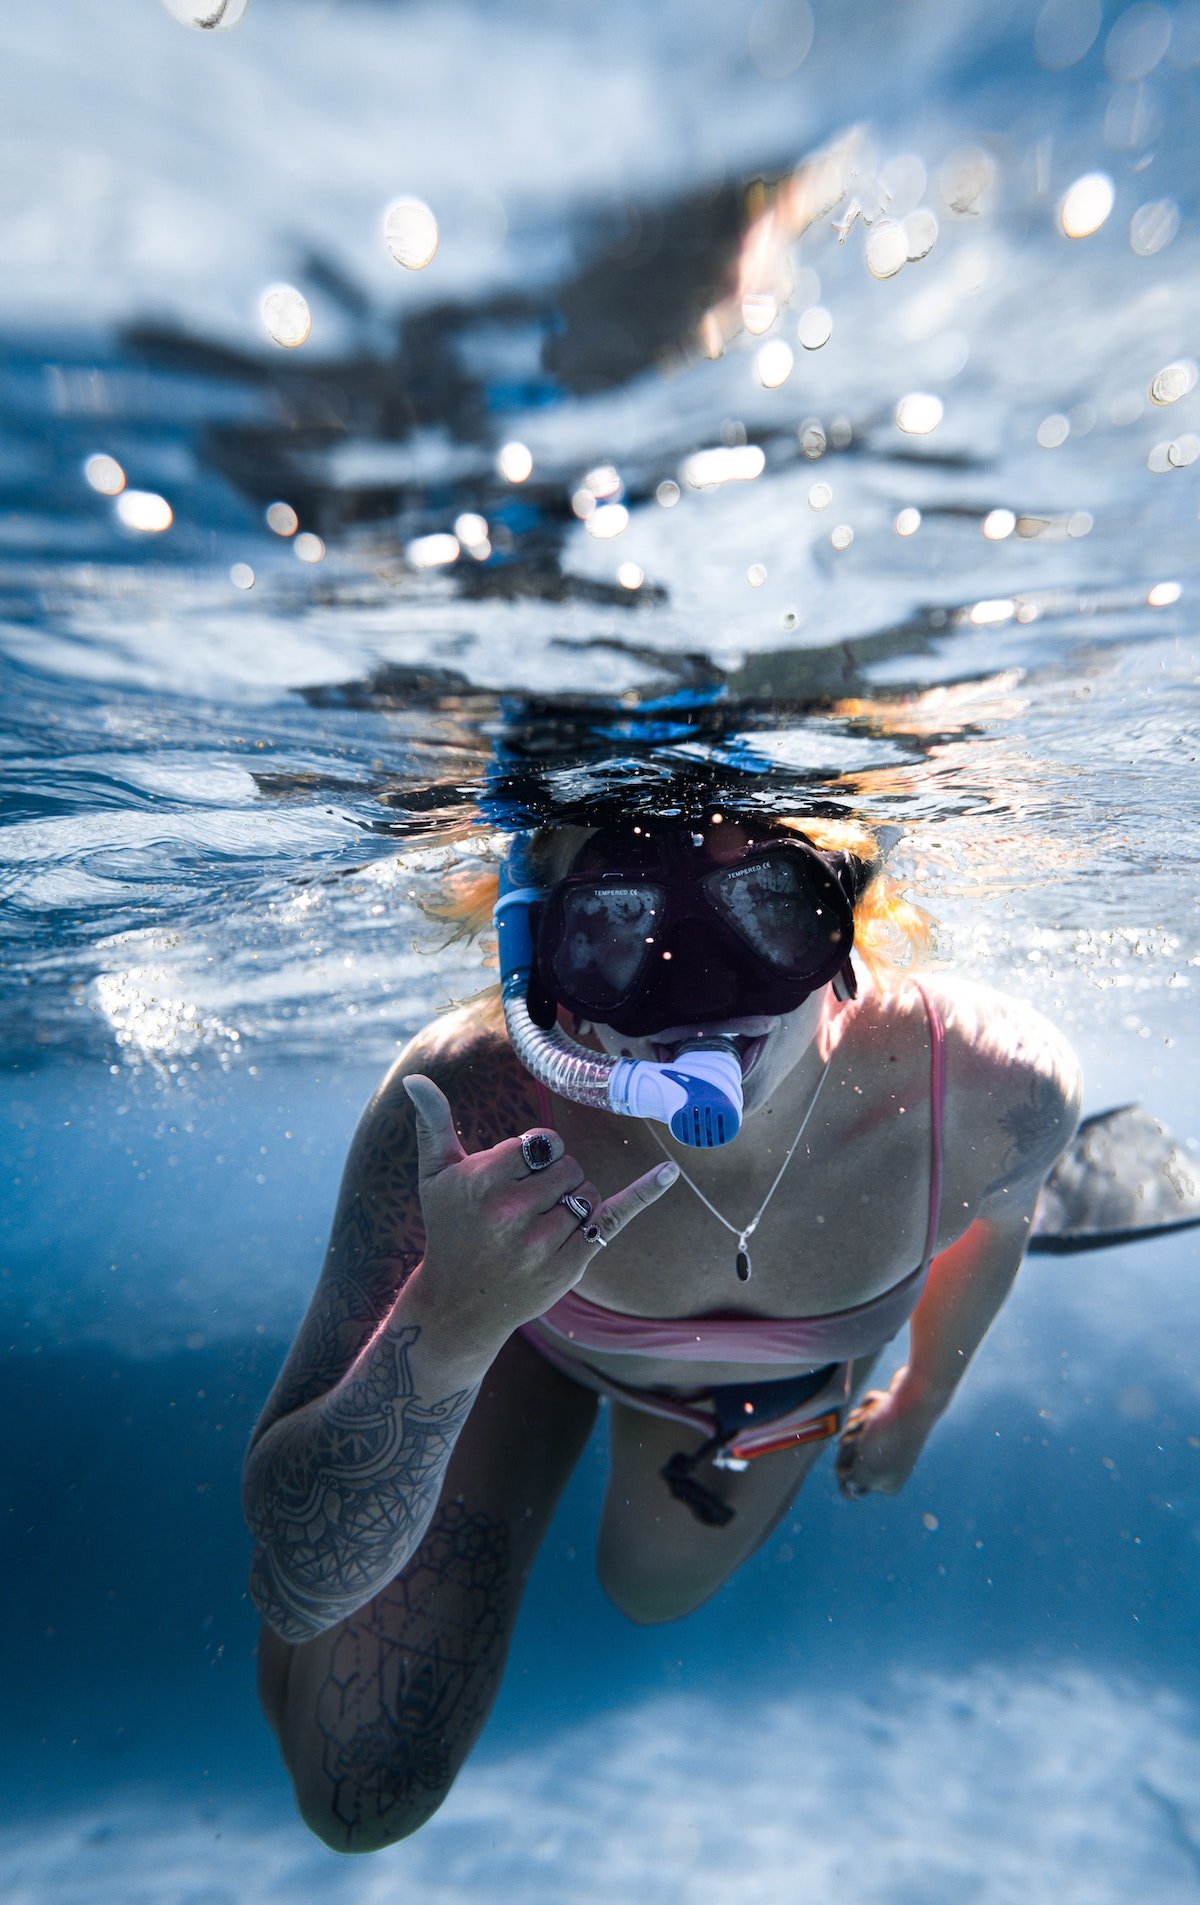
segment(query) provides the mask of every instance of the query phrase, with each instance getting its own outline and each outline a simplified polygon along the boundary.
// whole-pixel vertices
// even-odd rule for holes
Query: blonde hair
[[[855,954],[878,987],[894,981],[926,956],[934,927],[930,915],[908,898],[901,884],[885,872],[878,837],[866,823],[851,819],[804,817],[772,817],[771,825],[801,834],[822,852],[845,852],[857,866],[861,883],[854,902]],[[498,884],[498,860],[482,854],[472,865],[450,872],[439,893],[419,902],[424,913],[450,926],[442,945],[482,940],[490,934]],[[535,830],[531,851],[541,879],[550,886],[562,877],[595,827],[563,822]]]

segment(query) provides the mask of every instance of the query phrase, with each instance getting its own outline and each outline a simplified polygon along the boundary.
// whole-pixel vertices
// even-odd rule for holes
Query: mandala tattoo
[[[331,1790],[330,1809],[345,1829],[350,1846],[399,1836],[436,1809],[483,1726],[495,1695],[505,1655],[512,1593],[508,1528],[504,1523],[450,1501],[439,1510],[414,1561],[370,1606],[344,1623],[331,1653],[328,1674],[317,1695],[316,1724],[323,1742],[322,1765]]]
[[[469,1389],[426,1406],[414,1392],[408,1354],[420,1331],[410,1326],[388,1332],[384,1347],[377,1338],[359,1374],[351,1374],[331,1394],[319,1414],[287,1417],[277,1427],[271,1451],[271,1487],[247,1515],[259,1545],[253,1583],[267,1598],[259,1607],[286,1639],[305,1640],[328,1625],[330,1612],[350,1612],[363,1604],[414,1549],[434,1509],[447,1462],[476,1391]]]

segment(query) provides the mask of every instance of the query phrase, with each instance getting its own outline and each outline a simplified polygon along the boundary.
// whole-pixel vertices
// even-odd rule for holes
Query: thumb
[[[448,1168],[463,1161],[467,1155],[456,1133],[450,1104],[438,1086],[425,1075],[415,1074],[403,1079],[403,1086],[413,1105],[416,1116],[416,1130],[418,1149],[418,1176],[423,1181],[435,1177]]]

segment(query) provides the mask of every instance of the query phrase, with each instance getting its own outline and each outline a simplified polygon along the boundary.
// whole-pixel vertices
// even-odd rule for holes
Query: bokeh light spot
[[[625,562],[618,566],[617,577],[619,585],[626,590],[633,591],[640,589],[644,581],[644,573],[640,566],[632,562]]]
[[[622,503],[608,503],[599,505],[594,514],[588,521],[586,526],[590,534],[599,539],[607,540],[617,536],[626,529],[629,519],[628,511]]]
[[[1059,226],[1066,237],[1080,239],[1091,235],[1103,225],[1112,211],[1115,195],[1112,179],[1106,173],[1094,172],[1082,176],[1069,187],[1059,207]]]
[[[199,31],[219,31],[234,28],[246,14],[249,0],[162,0],[167,12],[180,23]]]
[[[489,541],[489,526],[487,521],[482,515],[475,512],[468,511],[458,514],[453,525],[453,532],[462,546],[470,551]]]
[[[903,222],[903,226],[908,262],[918,262],[928,256],[937,240],[939,227],[935,214],[926,208],[919,208],[908,215]]]
[[[754,480],[761,475],[765,466],[765,454],[757,445],[734,445],[717,447],[695,452],[684,460],[679,473],[687,487],[698,489],[717,486],[726,482]]]
[[[414,539],[408,543],[405,553],[410,566],[419,570],[443,567],[453,564],[461,553],[459,540],[455,535],[445,532],[436,532]]]
[[[524,443],[514,440],[503,444],[496,457],[496,468],[503,480],[513,484],[520,484],[526,481],[532,473],[533,465],[532,454]]]
[[[909,260],[908,243],[904,226],[896,220],[881,218],[873,226],[866,242],[865,257],[868,270],[875,279],[885,280],[897,274]]]
[[[1060,447],[1067,439],[1070,433],[1070,423],[1067,417],[1059,413],[1054,413],[1041,420],[1036,433],[1036,440],[1042,449],[1054,449]]]
[[[1039,62],[1050,71],[1064,71],[1084,58],[1094,43],[1099,31],[1102,15],[1100,0],[1047,0],[1037,19],[1034,32],[1034,47]]]
[[[851,526],[847,524],[840,524],[831,532],[830,541],[834,549],[839,552],[848,548],[854,540],[854,532]]]
[[[280,283],[269,287],[260,298],[260,314],[267,333],[276,344],[287,349],[299,348],[309,339],[312,329],[312,318],[308,304],[302,293],[292,285]]]
[[[1137,208],[1130,222],[1129,239],[1131,248],[1138,256],[1151,256],[1164,249],[1171,243],[1179,230],[1180,222],[1179,208],[1173,199],[1166,198],[1148,202]]]
[[[126,486],[125,472],[117,460],[110,455],[99,453],[88,457],[84,465],[85,480],[92,489],[102,495],[110,497],[119,495]]]
[[[824,306],[814,305],[802,312],[797,327],[798,341],[805,350],[814,351],[823,347],[832,336],[833,322],[831,314]]]
[[[794,358],[791,348],[783,339],[773,339],[763,345],[756,355],[755,369],[759,381],[765,389],[780,388],[792,374]]]
[[[1171,37],[1171,19],[1165,8],[1151,0],[1140,0],[1120,14],[1110,30],[1105,43],[1104,61],[1109,77],[1118,82],[1133,85],[1147,77],[1166,53]]]
[[[289,538],[295,534],[299,526],[299,520],[296,510],[289,504],[282,501],[275,501],[268,506],[265,513],[265,518],[268,528],[275,534],[283,538]]]
[[[994,598],[976,602],[969,611],[968,619],[974,626],[990,626],[999,625],[1013,618],[1017,606],[1011,598]]]
[[[832,500],[832,488],[826,483],[820,482],[813,485],[809,490],[807,499],[809,507],[815,511],[822,511],[827,508]]]
[[[1170,606],[1179,600],[1182,593],[1181,585],[1175,582],[1162,582],[1153,586],[1148,592],[1147,600],[1148,606],[1159,607]]]
[[[742,300],[742,321],[747,331],[754,335],[766,335],[778,316],[778,302],[770,292],[750,292]]]
[[[306,564],[318,564],[324,559],[326,552],[326,545],[320,536],[312,532],[301,532],[295,536],[292,546],[296,558]]]
[[[920,510],[912,506],[907,506],[899,511],[895,519],[894,527],[897,534],[903,537],[909,537],[916,533],[920,527],[922,518]]]
[[[126,489],[117,497],[116,510],[118,518],[126,528],[142,534],[160,534],[170,528],[174,520],[171,506],[165,498],[154,492]]]
[[[807,56],[813,42],[814,20],[806,0],[761,0],[749,22],[748,39],[750,58],[759,72],[768,79],[784,79],[796,72]]]
[[[1169,406],[1191,392],[1197,382],[1197,365],[1191,360],[1181,360],[1166,366],[1156,374],[1149,387],[1149,395],[1153,403],[1160,406]]]
[[[767,569],[762,563],[754,563],[749,566],[746,573],[747,582],[753,588],[758,588],[763,586],[767,579]]]
[[[439,233],[436,218],[428,205],[417,197],[403,196],[392,202],[384,213],[384,238],[388,252],[397,263],[409,270],[422,270],[431,263],[438,249]]]
[[[236,589],[243,591],[249,591],[255,586],[255,573],[252,567],[244,562],[234,562],[229,571],[229,580]]]
[[[913,392],[901,398],[895,407],[894,418],[897,427],[906,434],[923,435],[931,433],[942,421],[944,410],[941,400],[931,393]]]
[[[1005,508],[997,508],[988,512],[982,523],[982,533],[985,538],[992,541],[1003,540],[1011,536],[1016,527],[1016,516],[1012,510]]]

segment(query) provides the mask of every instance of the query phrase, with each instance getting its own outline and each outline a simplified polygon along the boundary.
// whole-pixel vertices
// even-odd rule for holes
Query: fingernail
[[[415,1105],[416,1101],[410,1088],[411,1082],[409,1078],[405,1077],[402,1081],[402,1087],[411,1100]]]
[[[673,1163],[668,1163],[659,1169],[656,1180],[661,1187],[666,1188],[673,1184],[679,1176],[679,1167]]]

